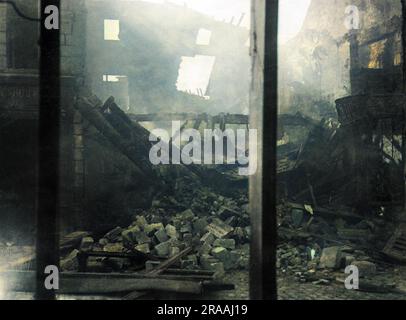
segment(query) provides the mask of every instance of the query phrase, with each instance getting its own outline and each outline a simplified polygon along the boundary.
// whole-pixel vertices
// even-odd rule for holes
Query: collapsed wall
[[[150,132],[143,127],[137,122],[130,119],[115,102],[112,96],[104,104],[96,96],[82,97],[77,98],[75,106],[79,113],[82,120],[77,129],[82,133],[80,140],[83,144],[84,171],[83,196],[83,214],[78,221],[80,227],[92,231],[128,223],[136,213],[150,208],[155,200],[168,196],[172,196],[176,199],[185,197],[180,193],[175,193],[179,186],[179,181],[190,180],[194,187],[200,189],[207,187],[220,194],[231,195],[244,191],[247,187],[247,179],[241,178],[236,179],[231,175],[225,174],[226,169],[220,170],[197,165],[160,165],[154,166],[149,159],[150,150],[153,144],[150,140]],[[232,167],[229,171],[233,172],[238,169]],[[172,149],[177,147],[170,145]]]

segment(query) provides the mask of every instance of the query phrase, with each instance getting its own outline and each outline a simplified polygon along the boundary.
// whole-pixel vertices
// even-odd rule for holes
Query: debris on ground
[[[186,179],[178,178],[173,195],[156,195],[150,209],[136,212],[133,217],[133,222],[126,226],[115,226],[103,233],[75,232],[63,238],[76,240],[70,242],[69,250],[64,250],[61,260],[62,272],[82,272],[143,274],[147,276],[161,274],[181,279],[200,279],[221,281],[226,273],[232,270],[249,270],[249,259],[250,223],[248,212],[248,197],[244,194],[238,194],[233,198],[220,195],[203,186],[184,192],[184,188],[191,183]],[[129,294],[129,297],[140,296],[137,294]]]
[[[384,249],[388,250],[388,243],[393,245],[396,241],[386,235],[388,229],[396,230],[395,226],[388,223],[383,224],[378,218],[359,217],[348,210],[334,210],[330,208],[312,208],[313,214],[305,210],[305,206],[286,202],[279,205],[278,210],[279,241],[277,255],[277,267],[279,276],[294,277],[299,283],[310,283],[314,285],[332,285],[337,283],[336,278],[342,279],[347,266],[357,266],[362,285],[359,290],[374,292],[378,292],[376,281],[376,277],[385,280],[381,286],[386,289],[382,291],[394,293],[403,291],[391,287],[389,274],[393,271],[397,263],[394,256],[387,256]],[[403,233],[398,230],[395,239],[399,240]]]

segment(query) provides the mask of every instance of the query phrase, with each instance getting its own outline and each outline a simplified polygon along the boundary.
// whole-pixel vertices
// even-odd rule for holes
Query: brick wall
[[[83,74],[85,58],[86,22],[86,16],[84,0],[62,0],[61,16],[61,65],[62,73],[77,76]]]
[[[61,70],[64,75],[69,75],[78,76],[83,73],[84,67],[86,28],[86,13],[84,9],[84,0],[62,0],[61,11]],[[13,9],[9,6],[5,4],[0,4],[0,70],[7,68],[6,45],[7,11]]]

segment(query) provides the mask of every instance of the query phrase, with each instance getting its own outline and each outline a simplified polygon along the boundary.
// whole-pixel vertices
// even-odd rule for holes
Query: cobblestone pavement
[[[292,276],[279,275],[278,282],[278,296],[280,300],[406,300],[406,271],[406,267],[401,267],[394,270],[389,274],[379,274],[373,280],[380,280],[386,282],[396,283],[397,288],[405,292],[405,293],[380,293],[362,292],[345,289],[343,285],[335,283],[327,285],[317,285],[310,283],[300,283]],[[227,273],[224,279],[225,282],[235,283],[236,289],[231,291],[224,291],[207,293],[203,296],[196,299],[213,300],[249,300],[249,273],[241,271]],[[12,294],[1,298],[12,299],[32,299],[32,295],[24,294]],[[66,296],[59,299],[81,299],[90,300],[109,299],[108,297],[86,297]],[[166,295],[155,299],[191,299],[191,296],[170,296]],[[110,299],[120,299],[118,297],[114,298],[110,296]]]
[[[325,286],[309,284],[290,283],[282,280],[280,282],[278,295],[280,300],[406,300],[406,294],[384,293],[380,294],[376,293],[361,292],[352,290],[346,290],[343,286],[334,284]]]
[[[310,283],[300,283],[292,277],[285,276],[278,279],[278,291],[279,299],[284,300],[406,300],[406,266],[398,266],[379,273],[373,277],[372,282],[376,284],[396,285],[396,289],[401,293],[384,292],[386,293],[364,292],[353,290],[347,290],[344,286],[344,284],[333,282],[328,285],[317,285]],[[333,276],[340,278],[345,278],[344,274],[337,273]],[[377,288],[383,288],[381,286]]]
[[[317,285],[310,283],[300,283],[293,278],[295,277],[281,276],[278,279],[278,296],[280,300],[406,300],[406,267],[402,267],[395,270],[392,270],[390,274],[381,274],[376,276],[375,280],[379,280],[388,283],[389,279],[391,283],[396,283],[398,289],[405,291],[405,293],[381,293],[363,292],[345,289],[344,285],[336,283],[332,283],[328,285]],[[225,291],[212,293],[204,296],[203,299],[242,300],[247,300],[249,297],[249,276],[248,272],[234,272],[226,275],[225,281],[236,284],[236,290],[232,291]]]

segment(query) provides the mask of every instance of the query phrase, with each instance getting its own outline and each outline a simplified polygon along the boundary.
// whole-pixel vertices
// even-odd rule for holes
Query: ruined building
[[[39,50],[48,42],[40,40],[38,0],[14,0],[13,5],[0,2],[0,217],[0,300],[3,294],[2,278],[6,278],[11,297],[33,298],[30,294],[41,286],[34,286],[51,241],[54,247],[52,256],[64,283],[59,294],[88,295],[127,300],[171,298],[173,294],[188,298],[229,299],[255,297],[290,299],[365,299],[406,298],[406,240],[405,211],[406,197],[405,38],[405,2],[390,0],[310,0],[302,26],[293,39],[278,45],[276,27],[277,1],[252,1],[251,28],[245,22],[249,13],[236,14],[236,3],[248,5],[249,0],[227,0],[231,17],[215,18],[200,8],[167,1],[117,0],[61,0],[60,59],[61,108],[60,157],[59,215],[36,208],[43,195],[38,192],[43,170],[39,170],[42,139],[37,135],[43,121],[40,80],[51,78],[39,64]],[[347,291],[345,279],[348,266],[359,270],[360,288]],[[239,174],[239,170],[253,164],[256,170],[250,177]],[[46,216],[56,226],[36,224],[35,218]],[[358,18],[348,25],[348,7]],[[218,6],[202,0],[206,9]],[[256,138],[236,135],[237,130]],[[214,162],[204,164],[205,155]]]
[[[151,191],[147,187],[150,182],[133,185],[137,170],[129,158],[116,152],[109,141],[75,109],[74,104],[79,95],[95,94],[104,102],[111,96],[115,96],[115,102],[126,112],[134,114],[154,114],[163,111],[167,113],[174,112],[181,106],[188,106],[182,111],[194,113],[187,118],[197,119],[199,114],[218,115],[218,104],[224,105],[223,112],[242,113],[247,111],[249,62],[247,41],[249,37],[248,29],[237,25],[237,18],[233,23],[217,21],[185,7],[170,4],[160,5],[138,1],[75,1],[63,1],[61,55],[63,106],[61,153],[61,202],[64,224],[68,230],[87,225],[89,217],[99,217],[101,225],[128,219],[135,209],[149,206],[152,199]],[[1,65],[2,97],[1,114],[5,120],[1,136],[4,142],[2,192],[5,201],[1,203],[8,208],[9,217],[17,225],[27,219],[32,222],[35,203],[36,133],[38,114],[38,41],[37,22],[28,21],[17,15],[11,6],[0,4],[1,20]],[[207,91],[185,92],[177,90],[176,84],[182,57],[216,57]],[[35,17],[38,10],[38,2],[34,1],[16,1],[17,5],[25,15]],[[200,30],[206,30],[211,36],[207,43],[195,44]],[[244,66],[238,69],[238,76],[227,72],[236,64]],[[21,232],[28,235],[30,227],[27,223]],[[144,11],[142,17],[125,13]],[[12,24],[19,28],[9,28]]]
[[[353,168],[354,186],[353,190],[358,202],[368,206],[403,207],[405,200],[404,170],[405,156],[405,141],[404,112],[403,108],[405,101],[403,84],[401,29],[401,20],[395,15],[392,19],[368,29],[364,28],[360,32],[354,31],[349,34],[351,69],[350,73],[351,81],[351,95],[347,97],[337,100],[337,106],[338,118],[342,126],[342,130],[347,132],[347,140],[349,144],[349,166]]]
[[[295,46],[302,51],[288,55],[288,60],[283,62],[282,72],[286,71],[285,67],[293,67],[290,63],[298,58],[297,53],[304,58],[308,55],[315,57],[316,52],[323,53],[322,64],[324,71],[311,70],[314,65],[310,62],[304,63],[300,69],[304,71],[292,73],[295,78],[296,89],[280,92],[282,105],[288,99],[291,110],[281,111],[281,131],[284,126],[301,125],[311,129],[310,134],[299,156],[299,161],[295,166],[306,170],[299,173],[301,177],[308,176],[301,184],[292,186],[299,193],[311,181],[319,197],[328,204],[337,203],[358,207],[362,211],[384,207],[401,208],[404,202],[404,177],[403,108],[403,72],[401,64],[402,47],[401,40],[401,32],[400,3],[383,5],[374,2],[359,4],[360,16],[359,29],[347,30],[345,26],[345,9],[350,3],[342,0],[338,5],[343,15],[333,13],[322,3],[314,0],[311,5],[301,33],[286,46]],[[289,119],[288,115],[300,112],[305,118]],[[331,19],[315,19],[316,15],[322,13],[329,15]],[[284,82],[289,72],[280,78],[285,89],[291,85]],[[309,78],[311,74],[326,77],[323,79]],[[334,101],[322,103],[323,95],[329,99]],[[312,43],[307,37],[314,37],[318,40]],[[324,94],[318,94],[313,88],[319,88]],[[323,124],[316,124],[321,118]],[[328,148],[328,153],[320,147]],[[301,100],[302,95],[307,101]],[[289,150],[288,145],[283,148]]]

